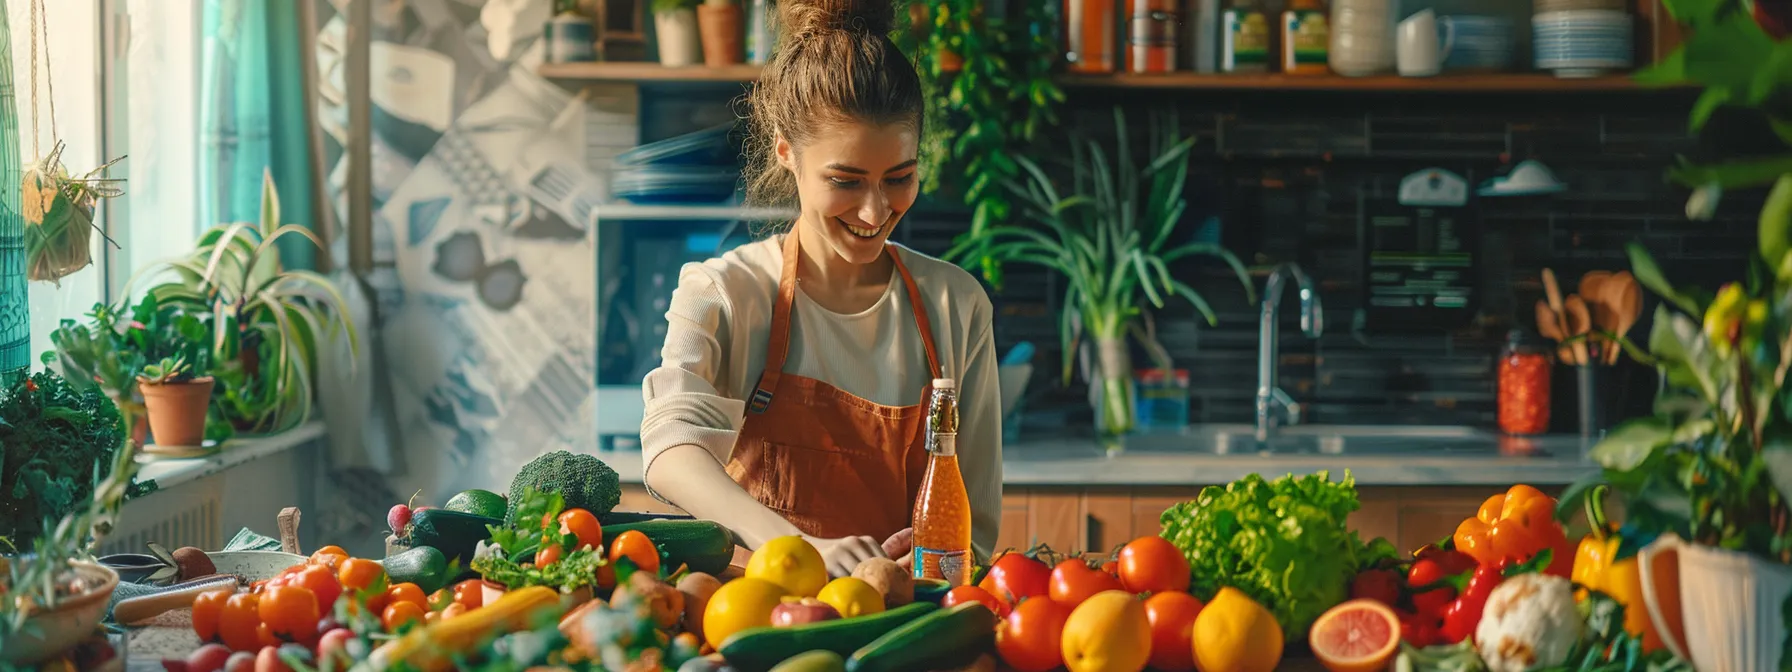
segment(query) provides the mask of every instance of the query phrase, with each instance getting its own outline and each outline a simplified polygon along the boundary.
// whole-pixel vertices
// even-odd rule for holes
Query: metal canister
[[[543,26],[546,43],[545,61],[552,63],[592,62],[598,60],[595,45],[597,36],[595,25],[587,17],[572,11],[565,11],[553,17]]]

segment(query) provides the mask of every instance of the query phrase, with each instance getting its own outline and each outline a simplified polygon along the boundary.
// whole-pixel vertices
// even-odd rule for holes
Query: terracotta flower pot
[[[155,384],[142,381],[139,386],[147,411],[149,427],[156,445],[167,447],[197,447],[203,445],[205,424],[214,379],[208,376],[180,383]]]
[[[144,403],[118,393],[108,391],[124,423],[126,423],[133,447],[141,448],[147,439],[149,428],[146,418],[146,411]]]
[[[739,4],[713,5],[705,3],[697,8],[705,65],[712,67],[718,67],[744,62],[743,43],[743,24],[744,14]]]

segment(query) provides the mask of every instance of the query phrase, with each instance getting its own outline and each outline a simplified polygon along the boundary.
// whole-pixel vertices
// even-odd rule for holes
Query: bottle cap
[[[955,380],[950,378],[937,378],[932,380],[932,389],[955,389]]]

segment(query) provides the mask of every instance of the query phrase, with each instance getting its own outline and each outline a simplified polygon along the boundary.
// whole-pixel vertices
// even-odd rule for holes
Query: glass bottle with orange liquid
[[[912,516],[914,532],[913,565],[915,578],[941,579],[954,586],[969,584],[972,577],[971,516],[968,494],[958,465],[955,442],[959,422],[957,390],[953,379],[934,379],[926,421],[927,443],[930,455]]]

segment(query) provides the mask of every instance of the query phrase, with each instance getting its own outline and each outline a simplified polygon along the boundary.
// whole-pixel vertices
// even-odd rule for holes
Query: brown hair
[[[746,146],[749,165],[746,189],[750,201],[767,205],[792,205],[797,195],[795,177],[777,163],[775,148],[779,134],[798,149],[811,140],[818,129],[829,123],[864,122],[875,124],[909,123],[921,131],[922,87],[915,67],[889,38],[896,16],[895,0],[780,0],[777,4],[780,32],[776,47],[753,91],[749,94],[751,135]]]

